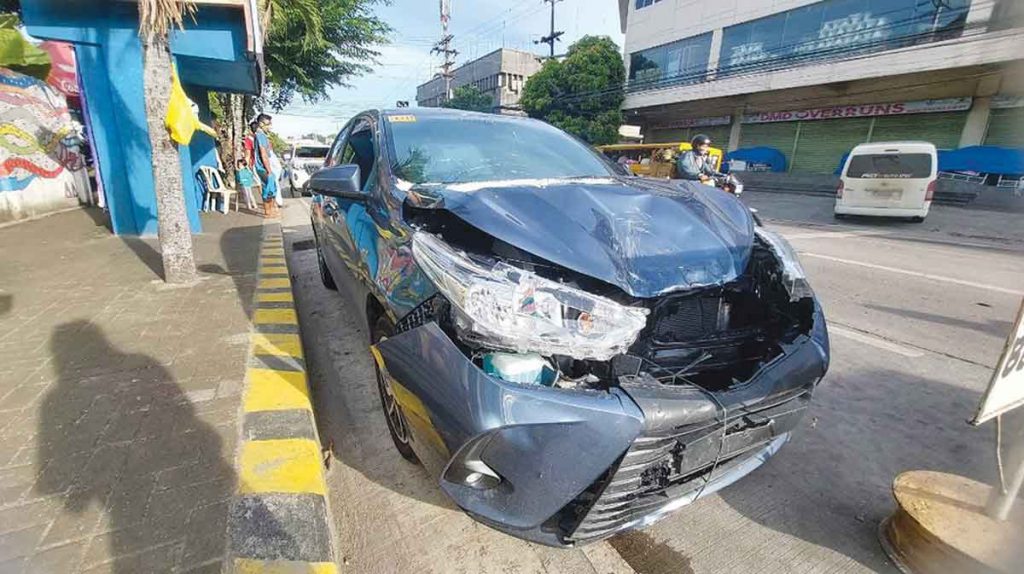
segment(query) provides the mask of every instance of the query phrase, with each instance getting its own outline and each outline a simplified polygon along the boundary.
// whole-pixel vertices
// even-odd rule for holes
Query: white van
[[[311,174],[322,167],[330,146],[315,142],[301,141],[292,145],[291,153],[286,159],[288,166],[287,171],[291,197],[298,197],[304,190],[304,186]]]
[[[843,167],[841,178],[837,191],[834,212],[836,219],[848,215],[858,215],[908,218],[915,222],[922,222],[927,215],[934,195],[937,177],[937,153],[934,145],[927,142],[881,142],[860,144],[852,150]]]

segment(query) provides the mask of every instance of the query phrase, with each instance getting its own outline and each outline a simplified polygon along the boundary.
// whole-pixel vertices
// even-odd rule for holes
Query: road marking
[[[954,284],[1003,293],[1016,296],[1024,296],[1024,291],[1006,288],[994,285],[958,279],[950,277],[912,271],[859,261],[851,260],[808,252],[800,252],[800,257],[808,257],[867,268],[895,273]]]
[[[234,573],[240,574],[337,574],[338,570],[336,564],[325,562],[303,562],[280,560],[267,561],[248,559],[234,559]]]
[[[287,266],[283,265],[276,265],[266,264],[261,267],[260,272],[260,276],[275,275],[287,275],[288,271]]]
[[[880,235],[888,232],[877,230],[843,231],[826,231],[822,231],[806,232],[787,235],[783,232],[783,236],[788,240],[811,239],[821,238],[838,239],[856,237],[866,237]]]
[[[910,358],[918,358],[924,356],[924,352],[904,346],[889,341],[879,337],[857,331],[852,330],[832,324],[828,326],[829,333],[838,335],[850,339],[884,350],[889,351]]]
[[[294,300],[293,296],[291,292],[257,292],[257,303],[293,302]]]
[[[287,276],[283,278],[274,278],[260,279],[257,285],[257,289],[267,289],[290,288],[291,284],[290,280]]]
[[[295,310],[290,308],[257,308],[254,313],[253,322],[258,325],[263,324],[283,324],[296,325],[298,321]]]
[[[253,368],[248,368],[248,385],[243,404],[243,411],[250,412],[266,410],[311,409],[311,405],[305,372],[301,372]]]
[[[247,441],[242,444],[239,460],[239,494],[276,493],[310,493],[324,495],[326,490],[321,464],[319,447],[316,442],[308,439],[274,439],[270,440]]]
[[[283,357],[288,357],[303,358],[301,339],[298,334],[287,334],[253,333],[251,337],[253,355],[269,355]]]

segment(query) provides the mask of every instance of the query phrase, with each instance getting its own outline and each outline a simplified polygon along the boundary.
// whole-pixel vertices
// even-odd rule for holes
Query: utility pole
[[[555,41],[561,41],[560,38],[564,33],[564,31],[555,31],[555,4],[564,0],[544,0],[545,3],[551,3],[550,34],[534,42],[536,44],[547,43],[550,48],[550,57],[554,59],[555,51]]]
[[[452,95],[452,90],[453,68],[455,64],[454,58],[459,54],[452,46],[454,36],[448,32],[448,25],[451,14],[451,0],[440,0],[440,13],[442,28],[442,37],[434,46],[430,52],[440,54],[444,57],[444,61],[441,67],[442,71],[441,75],[445,81],[445,93],[443,101],[447,101],[451,99]]]

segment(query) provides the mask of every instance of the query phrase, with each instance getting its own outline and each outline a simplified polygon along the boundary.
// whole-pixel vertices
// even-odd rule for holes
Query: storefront
[[[984,144],[988,145],[1006,147],[1024,148],[1024,98],[1016,97],[998,97],[993,99]]]
[[[723,116],[707,117],[686,119],[652,126],[644,136],[644,143],[687,142],[700,133],[710,137],[714,146],[724,149],[728,141],[732,120],[731,116],[725,115]]]
[[[971,104],[972,98],[952,98],[946,99],[831,107],[743,115],[739,147],[767,146],[775,148],[786,155],[789,171],[799,173],[832,173],[842,156],[856,145],[864,142],[908,140],[929,141],[941,149],[952,149],[957,147]]]

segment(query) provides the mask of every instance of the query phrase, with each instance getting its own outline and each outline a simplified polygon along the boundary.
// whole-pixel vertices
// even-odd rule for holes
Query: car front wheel
[[[325,288],[329,290],[336,291],[337,287],[336,283],[326,263],[318,236],[314,233],[317,260],[321,281]]]
[[[410,436],[408,424],[395,397],[390,380],[382,370],[377,360],[373,360],[377,384],[383,410],[391,438],[395,446],[403,458],[411,462],[419,462],[410,444]],[[392,332],[391,326],[386,317],[382,316],[376,319],[371,335],[371,339],[374,345],[386,340]]]

